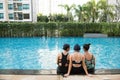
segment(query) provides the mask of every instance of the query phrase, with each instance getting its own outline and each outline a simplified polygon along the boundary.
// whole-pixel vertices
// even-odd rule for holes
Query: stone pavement
[[[90,77],[86,76],[80,76],[76,75],[74,76],[70,76],[66,78],[63,78],[63,80],[120,80],[120,74],[116,75],[94,75]]]
[[[71,75],[66,78],[61,77],[63,76],[57,75],[2,75],[1,73],[0,78],[0,80],[120,80],[120,74],[110,75],[93,75],[90,77],[83,75]]]
[[[111,69],[113,70],[100,69],[95,71],[95,75],[93,75],[90,77],[89,77],[85,75],[71,75],[66,78],[59,75],[56,75],[56,70],[51,70],[53,69],[49,70],[13,70],[9,69],[11,70],[7,69],[9,70],[0,70],[0,80],[120,80],[120,69]]]

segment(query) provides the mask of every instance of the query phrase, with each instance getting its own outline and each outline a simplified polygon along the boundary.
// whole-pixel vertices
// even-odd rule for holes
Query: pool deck
[[[0,75],[0,80],[120,80],[120,74],[112,75],[93,75],[89,77],[90,76],[80,75],[71,75],[66,78],[63,77],[59,75],[6,75],[2,74],[4,75]]]
[[[0,70],[0,80],[120,80],[120,75],[119,71],[120,71],[119,69],[111,70],[105,70],[101,69],[103,70],[97,70],[95,71],[95,75],[88,76],[84,75],[71,75],[67,77],[66,78],[61,76],[62,75],[56,75],[56,70],[38,70],[40,71],[36,70]]]

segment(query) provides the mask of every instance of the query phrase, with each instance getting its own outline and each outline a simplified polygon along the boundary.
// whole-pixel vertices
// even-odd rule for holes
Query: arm
[[[58,59],[59,61],[60,54],[58,54],[57,57],[57,65],[58,63]]]
[[[94,66],[96,64],[94,55],[93,54],[94,62]]]
[[[69,75],[71,71],[72,63],[72,59],[70,54],[69,59],[69,63],[68,70],[67,74],[64,75],[65,77],[69,76]]]
[[[82,61],[82,65],[84,70],[86,74],[87,76],[88,74],[88,73],[85,62],[85,58],[83,56]]]

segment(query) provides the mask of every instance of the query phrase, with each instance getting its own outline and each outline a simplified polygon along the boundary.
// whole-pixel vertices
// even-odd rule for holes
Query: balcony
[[[20,12],[15,12],[14,15],[14,20],[23,20],[23,14]]]
[[[22,11],[22,3],[14,3],[14,11]]]

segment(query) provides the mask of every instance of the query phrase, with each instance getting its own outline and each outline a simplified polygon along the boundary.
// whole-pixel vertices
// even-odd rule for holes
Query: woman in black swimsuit
[[[80,52],[80,47],[77,43],[74,47],[74,53],[70,56],[70,60],[69,67],[67,74],[63,75],[66,76],[68,76],[70,74],[81,74],[86,73],[87,76],[88,74],[87,69],[84,61],[85,59],[84,54],[83,56]],[[85,72],[84,73],[84,71],[85,71]]]
[[[67,74],[69,62],[69,53],[68,53],[70,49],[70,45],[69,44],[65,44],[63,45],[63,49],[64,51],[62,53],[58,54],[57,61],[57,66],[58,64],[57,70],[57,74],[59,74],[64,75],[66,72]]]

